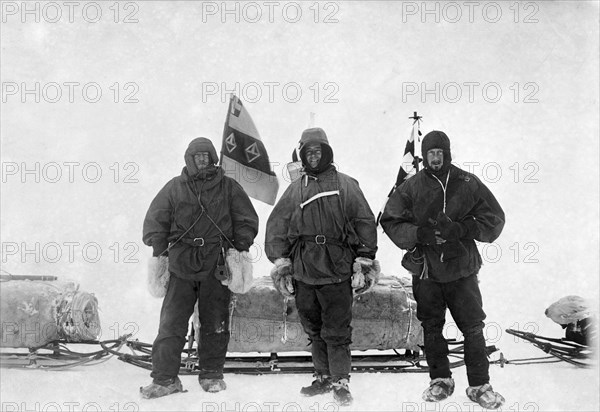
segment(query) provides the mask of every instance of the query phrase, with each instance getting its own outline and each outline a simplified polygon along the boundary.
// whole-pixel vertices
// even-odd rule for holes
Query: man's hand
[[[292,280],[293,278],[293,268],[291,260],[288,258],[278,258],[275,262],[270,274],[275,288],[286,298],[291,298],[294,296],[295,292]]]
[[[444,243],[445,241],[441,236],[439,231],[430,226],[422,226],[417,229],[417,239],[418,243],[425,245],[438,244],[438,245]]]
[[[380,276],[381,270],[379,262],[375,259],[371,259],[364,257],[357,257],[353,264],[352,287],[356,294],[362,294],[372,289],[377,283]]]
[[[438,225],[441,238],[448,241],[458,240],[465,236],[467,229],[465,225],[459,222],[454,222],[443,212],[439,212],[437,219]]]

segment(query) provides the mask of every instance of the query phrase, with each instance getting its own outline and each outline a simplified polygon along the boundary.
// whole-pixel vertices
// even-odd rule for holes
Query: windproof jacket
[[[273,262],[278,258],[289,257],[293,263],[293,274],[294,278],[308,284],[329,284],[343,282],[352,275],[352,264],[356,256],[375,258],[377,247],[377,236],[374,216],[356,180],[336,170],[335,166],[331,165],[321,173],[314,175],[306,174],[289,186],[275,206],[267,222],[265,247],[268,258]]]
[[[258,231],[258,217],[249,198],[241,186],[234,180],[226,176],[220,167],[211,166],[206,173],[197,173],[193,161],[193,154],[198,151],[208,151],[216,157],[215,151],[206,149],[206,139],[200,142],[196,138],[185,153],[186,164],[180,176],[175,177],[162,188],[151,203],[145,218],[143,228],[143,240],[145,244],[162,251],[179,238],[188,228],[193,227],[169,251],[169,269],[172,274],[185,279],[202,280],[213,271],[217,264],[221,247],[227,248],[231,247],[223,235],[233,242],[233,247],[240,251],[248,251]]]
[[[482,265],[482,260],[474,240],[491,243],[495,241],[501,233],[505,223],[505,215],[497,200],[488,188],[474,175],[462,170],[454,165],[450,165],[446,183],[444,177],[440,180],[425,168],[401,184],[388,200],[380,221],[385,232],[397,246],[408,251],[402,261],[402,265],[414,275],[440,282],[448,282],[477,273]],[[444,245],[420,245],[417,240],[417,229],[421,226],[436,225],[437,214],[445,209],[446,214],[452,221],[463,222],[468,229],[466,235],[460,241],[465,250],[463,255],[449,259],[443,259]],[[423,264],[416,263],[423,259]]]

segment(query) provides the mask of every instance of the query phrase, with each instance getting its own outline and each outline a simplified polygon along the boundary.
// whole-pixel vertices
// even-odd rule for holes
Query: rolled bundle
[[[233,295],[230,311],[233,315],[230,324],[231,337],[228,348],[228,352],[275,352],[310,351],[308,337],[303,330],[294,299],[287,300],[275,289],[269,276],[255,279],[253,286],[246,294]],[[389,276],[383,276],[372,290],[361,295],[354,296],[352,325],[353,329],[351,350],[390,349],[408,349],[418,351],[423,343],[422,327],[416,316],[416,303],[413,296],[410,280]],[[194,319],[196,334],[195,339],[199,341],[199,322],[196,308]]]
[[[1,324],[0,347],[18,347],[35,348],[46,344],[54,340],[63,339],[70,342],[79,342],[97,339],[101,331],[98,313],[98,302],[94,295],[79,290],[79,285],[73,282],[52,282],[21,280],[0,281],[0,320]]]

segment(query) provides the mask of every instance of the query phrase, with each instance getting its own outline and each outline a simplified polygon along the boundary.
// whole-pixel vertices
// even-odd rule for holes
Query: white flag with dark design
[[[277,177],[271,167],[266,149],[254,124],[249,114],[237,96],[232,95],[224,127],[220,164],[226,175],[236,180],[244,189],[249,196],[273,206],[277,196],[279,185]]]
[[[411,132],[406,144],[402,160],[395,184],[394,189],[404,182],[407,179],[415,174],[419,169],[419,165],[421,161],[420,157],[415,157],[415,148],[416,136],[420,136],[419,123],[417,118],[413,123]]]
[[[418,172],[422,160],[419,156],[415,156],[415,144],[422,134],[420,130],[420,122],[422,117],[415,112],[411,119],[415,119],[411,128],[411,132],[406,144],[403,157],[401,162],[399,171],[394,185],[380,210],[376,219],[376,223],[378,224],[385,208],[387,202],[398,186],[400,186],[404,181],[413,176]]]

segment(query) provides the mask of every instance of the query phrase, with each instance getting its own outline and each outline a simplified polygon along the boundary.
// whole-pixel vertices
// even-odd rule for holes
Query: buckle
[[[200,244],[198,245],[194,245],[197,246],[204,246],[205,240],[204,242],[204,238],[198,237],[200,238],[194,238],[193,240],[194,244],[196,241],[200,241]]]
[[[321,245],[326,243],[326,239],[325,235],[316,235],[315,238],[315,243]],[[322,241],[319,240],[322,239]]]

